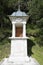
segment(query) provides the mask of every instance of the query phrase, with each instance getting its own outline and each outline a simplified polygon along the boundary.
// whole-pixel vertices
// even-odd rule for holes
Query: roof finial
[[[18,0],[18,10],[20,10],[20,0]]]

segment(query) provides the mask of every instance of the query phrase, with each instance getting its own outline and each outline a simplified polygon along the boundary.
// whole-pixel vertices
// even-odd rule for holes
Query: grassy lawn
[[[6,43],[8,44],[0,45],[0,61],[4,58],[8,57],[10,53],[10,43]]]
[[[32,53],[33,51],[32,57],[33,57],[41,64],[39,65],[43,65],[43,47],[39,47],[36,43],[36,45],[32,47]],[[10,43],[6,43],[8,44],[0,45],[0,61],[4,58],[9,56],[10,52]]]
[[[32,57],[33,57],[41,64],[39,65],[43,65],[43,47],[39,47],[36,43],[35,47],[34,45],[32,49],[33,54]]]

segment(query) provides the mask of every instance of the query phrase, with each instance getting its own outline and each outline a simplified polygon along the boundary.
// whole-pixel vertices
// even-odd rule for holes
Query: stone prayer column
[[[22,61],[20,62],[24,61],[27,56],[27,38],[29,37],[26,37],[26,25],[28,17],[28,16],[25,12],[21,12],[19,9],[17,12],[13,12],[12,15],[9,16],[10,19],[12,24],[12,37],[8,37],[11,39],[11,51],[10,60],[14,62],[17,62],[20,61],[18,62]]]
[[[21,12],[20,9],[16,12],[13,12],[12,15],[9,16],[10,19],[12,24],[12,37],[9,37],[9,38],[11,41],[11,52],[8,58],[6,58],[0,62],[0,65],[40,65],[34,58],[30,57],[27,56],[27,41],[28,37],[26,37],[26,25],[28,17],[28,14],[27,16],[25,12]]]

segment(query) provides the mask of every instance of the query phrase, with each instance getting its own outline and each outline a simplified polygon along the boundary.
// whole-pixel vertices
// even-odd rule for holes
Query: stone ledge
[[[25,39],[29,39],[29,37],[9,37],[9,39],[15,40],[15,39],[17,40],[21,39],[21,40]]]

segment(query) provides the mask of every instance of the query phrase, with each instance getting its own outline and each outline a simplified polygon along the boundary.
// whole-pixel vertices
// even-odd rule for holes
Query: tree
[[[43,39],[42,41],[43,37],[43,12],[42,14],[43,8],[43,1],[41,0],[33,0],[28,2],[29,4],[28,5],[28,9],[29,9],[28,13],[30,16],[30,17],[28,21],[27,28],[27,32],[30,37],[31,37],[31,36],[35,38],[33,40],[39,44],[41,47],[43,44]],[[29,23],[29,21],[30,21],[30,22]]]
[[[43,19],[43,0],[20,0],[20,6],[21,10],[26,12],[29,16],[29,18],[27,26],[27,33],[36,39],[35,41],[41,40],[40,41],[40,43],[43,37],[43,33],[41,32],[43,32],[43,26],[42,28],[43,24],[43,21],[42,23]],[[13,11],[17,11],[19,3],[18,4],[18,0],[2,0],[4,1],[0,0],[0,28],[3,28],[1,29],[5,28],[6,28],[6,29],[10,27],[11,29],[11,23],[7,15],[10,15]],[[38,43],[40,44],[39,41]],[[42,36],[40,35],[42,34]],[[39,22],[38,23],[38,21],[39,21]],[[37,38],[37,36],[38,36],[38,37]],[[43,42],[43,41],[42,40],[42,42]]]

